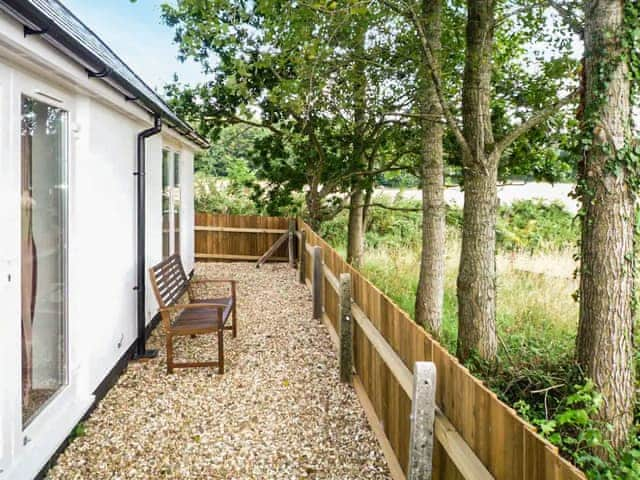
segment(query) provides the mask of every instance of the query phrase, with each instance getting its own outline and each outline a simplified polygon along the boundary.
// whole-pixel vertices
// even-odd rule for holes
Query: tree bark
[[[422,244],[419,279],[416,296],[415,309],[415,321],[423,326],[435,336],[440,337],[441,331],[444,289],[445,222],[443,141],[443,128],[440,122],[425,120],[422,125],[422,156],[420,169],[422,180]],[[441,48],[441,20],[442,0],[423,0],[423,17],[424,29],[429,35],[429,46],[437,63],[432,67],[437,69],[436,75],[440,75],[439,59]],[[439,99],[429,73],[425,67],[421,78],[424,82],[421,101],[423,113],[431,115],[441,115],[441,109]]]
[[[495,230],[498,203],[496,186],[499,152],[494,152],[494,141],[491,120],[491,82],[495,0],[468,0],[466,35],[467,44],[465,58],[462,99],[463,135],[470,150],[463,156],[463,176],[465,195],[463,214],[463,234],[459,272],[457,282],[458,310],[459,321],[457,355],[463,362],[474,352],[485,360],[494,361],[497,350],[497,343],[495,313],[496,309]]]
[[[623,167],[618,175],[609,166],[615,161],[614,152],[619,151],[630,137],[630,87],[627,63],[615,60],[623,53],[617,36],[623,29],[623,2],[619,0],[586,0],[585,5],[585,73],[586,77],[584,135],[592,140],[592,146],[584,151],[581,192],[584,214],[582,226],[579,329],[577,339],[577,359],[587,376],[593,380],[605,399],[601,414],[602,420],[613,425],[612,432],[604,431],[616,448],[626,444],[633,422],[634,388],[633,337],[633,265],[634,195],[628,184],[628,173]],[[612,70],[608,83],[598,77],[598,71],[603,67]]]
[[[460,359],[465,360],[474,352],[485,360],[494,360],[497,350],[497,340],[495,316],[496,308],[496,298],[495,233],[497,214],[497,162],[487,175],[483,170],[465,174],[465,197],[463,213],[463,232],[460,268],[457,281],[459,324],[457,354]]]
[[[364,206],[365,194],[362,188],[355,186],[350,197],[350,201],[348,225],[347,262],[357,268],[361,266],[364,253]]]
[[[323,219],[322,208],[322,201],[317,191],[316,182],[311,182],[310,188],[305,197],[309,219],[309,226],[316,232],[318,231]]]

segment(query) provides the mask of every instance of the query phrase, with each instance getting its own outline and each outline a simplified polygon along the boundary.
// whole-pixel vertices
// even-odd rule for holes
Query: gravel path
[[[86,434],[76,439],[61,456],[48,476],[51,480],[104,479],[390,479],[387,466],[352,388],[340,384],[335,353],[325,327],[311,319],[311,305],[309,291],[295,282],[295,275],[283,264],[267,265],[258,270],[250,263],[197,265],[197,275],[237,279],[239,331],[236,339],[225,333],[225,375],[219,376],[211,369],[178,369],[172,376],[165,373],[163,338],[159,327],[150,340],[150,346],[161,349],[158,359],[142,364],[131,364],[86,423]],[[216,359],[216,341],[213,335],[176,342],[177,358]]]

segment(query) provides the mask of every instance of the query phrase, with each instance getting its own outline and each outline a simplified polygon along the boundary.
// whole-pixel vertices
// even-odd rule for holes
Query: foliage
[[[516,201],[509,205],[501,207],[497,230],[497,244],[506,250],[527,250],[533,252],[541,250],[559,250],[573,247],[577,243],[579,227],[570,213],[559,203],[546,203],[542,201]]]
[[[85,436],[87,431],[86,424],[83,422],[79,422],[73,429],[71,432],[70,437],[72,439],[74,439]]]
[[[227,189],[221,180],[198,173],[195,178],[194,191],[195,208],[196,212],[229,214],[238,215],[258,214],[262,213],[254,201],[251,199],[249,191],[244,191]]]
[[[361,173],[411,167],[416,148],[411,119],[394,116],[397,109],[411,102],[415,65],[412,44],[404,40],[407,27],[384,14],[382,6],[365,7],[357,2],[300,4],[277,0],[246,2],[239,0],[214,0],[206,9],[200,0],[183,0],[174,4],[165,4],[163,8],[165,23],[175,28],[181,56],[196,59],[211,76],[211,80],[199,86],[172,85],[166,91],[177,111],[199,126],[203,132],[217,135],[223,125],[244,124],[268,133],[254,141],[252,162],[261,181],[262,197],[280,208],[294,192],[306,191],[308,211],[315,223],[334,215],[343,206],[334,202],[336,193],[349,191],[355,182],[369,188],[380,177]]]
[[[195,171],[215,176],[230,176],[242,183],[251,181],[255,179],[255,166],[251,160],[255,143],[266,135],[265,131],[240,125],[230,125],[219,130],[217,135],[210,135],[211,148],[202,154],[198,155],[195,162]]]
[[[573,216],[558,202],[547,203],[541,200],[520,200],[500,208],[497,235],[497,246],[503,251],[527,251],[533,254],[538,252],[571,249],[577,242],[579,228]],[[369,248],[381,247],[418,249],[420,244],[421,228],[420,202],[400,197],[393,199],[386,195],[378,195],[373,198],[374,206],[370,208],[367,223],[366,243]],[[347,214],[343,212],[330,221],[325,222],[320,229],[321,236],[334,245],[344,246],[346,242],[346,232]],[[454,205],[446,205],[446,223],[451,229],[460,230],[462,226],[462,209]],[[383,205],[392,209],[416,209],[416,212],[390,210],[376,205]]]
[[[537,416],[529,404],[522,400],[516,402],[514,406],[523,417],[539,428],[540,433],[556,446],[592,479],[620,479],[635,480],[640,479],[640,436],[635,432],[629,446],[621,452],[616,452],[606,438],[606,431],[611,427],[598,420],[598,414],[604,399],[590,379],[585,382],[574,385],[568,395],[562,398],[555,414],[550,418]]]

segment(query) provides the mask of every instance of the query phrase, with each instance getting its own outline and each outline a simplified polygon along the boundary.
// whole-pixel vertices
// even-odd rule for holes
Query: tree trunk
[[[362,188],[356,186],[352,192],[350,197],[350,201],[348,225],[347,261],[356,268],[360,268],[364,252],[364,203],[365,195]]]
[[[360,20],[354,27],[354,62],[353,66],[354,82],[354,126],[353,133],[351,166],[355,171],[360,171],[366,168],[365,161],[365,155],[364,132],[366,124],[366,89],[367,85],[366,70],[364,60],[365,55],[366,23]],[[364,251],[364,202],[365,198],[362,177],[358,175],[353,179],[350,200],[347,245],[347,261],[355,267],[360,267]]]
[[[496,245],[495,233],[497,214],[497,162],[488,174],[478,171],[465,175],[465,197],[463,215],[463,233],[460,266],[457,282],[459,327],[458,335],[457,354],[460,359],[465,360],[474,352],[484,359],[494,360],[497,350],[497,340],[495,316],[496,308],[496,267],[495,263]]]
[[[309,226],[317,233],[322,221],[323,216],[322,211],[322,202],[316,188],[316,182],[311,182],[310,188],[305,197],[309,219]]]
[[[364,199],[363,216],[363,229],[366,234],[369,226],[369,217],[374,188],[371,184],[366,190]],[[371,164],[370,171],[373,167]]]
[[[585,73],[586,77],[584,134],[592,140],[592,146],[584,151],[584,162],[582,176],[582,196],[583,210],[580,291],[580,312],[577,342],[577,359],[587,376],[593,380],[605,399],[601,413],[602,419],[613,426],[612,432],[605,431],[614,446],[619,447],[626,443],[633,423],[634,388],[633,337],[633,262],[634,196],[628,184],[628,172],[623,168],[618,175],[609,168],[615,160],[615,151],[619,151],[630,136],[630,84],[628,78],[628,65],[624,62],[613,63],[622,54],[618,39],[609,32],[622,33],[623,2],[619,0],[587,0],[585,4]],[[607,85],[597,74],[604,67],[613,70]]]
[[[441,333],[444,287],[445,221],[443,142],[443,128],[440,122],[425,120],[422,125],[422,158],[421,165],[423,212],[422,229],[422,244],[419,279],[416,296],[415,311],[416,322],[423,326],[435,336],[439,337]],[[442,0],[423,0],[423,15],[424,29],[430,37],[429,46],[438,64],[441,47],[441,18]],[[435,88],[426,67],[422,75],[424,84],[423,88],[422,109],[424,114],[437,115],[441,112],[440,104]],[[433,65],[437,70],[436,75],[440,75],[439,65]]]
[[[493,152],[494,144],[491,116],[491,86],[494,16],[495,0],[468,0],[468,14],[466,30],[466,46],[462,99],[463,134],[470,150],[463,158],[463,176],[465,195],[463,214],[463,235],[457,287],[459,323],[457,353],[462,361],[466,360],[473,351],[487,361],[494,361],[497,350],[496,319],[495,229],[498,203],[496,186],[499,154]]]

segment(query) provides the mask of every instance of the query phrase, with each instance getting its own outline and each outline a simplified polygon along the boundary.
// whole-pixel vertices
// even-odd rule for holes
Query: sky
[[[62,0],[63,4],[68,8],[84,23],[90,28],[139,76],[151,87],[161,91],[163,85],[172,82],[174,73],[178,74],[180,82],[195,83],[203,79],[199,65],[191,61],[184,63],[177,60],[178,46],[173,42],[174,30],[162,23],[160,6],[165,0],[137,0],[134,4],[129,0]]]

